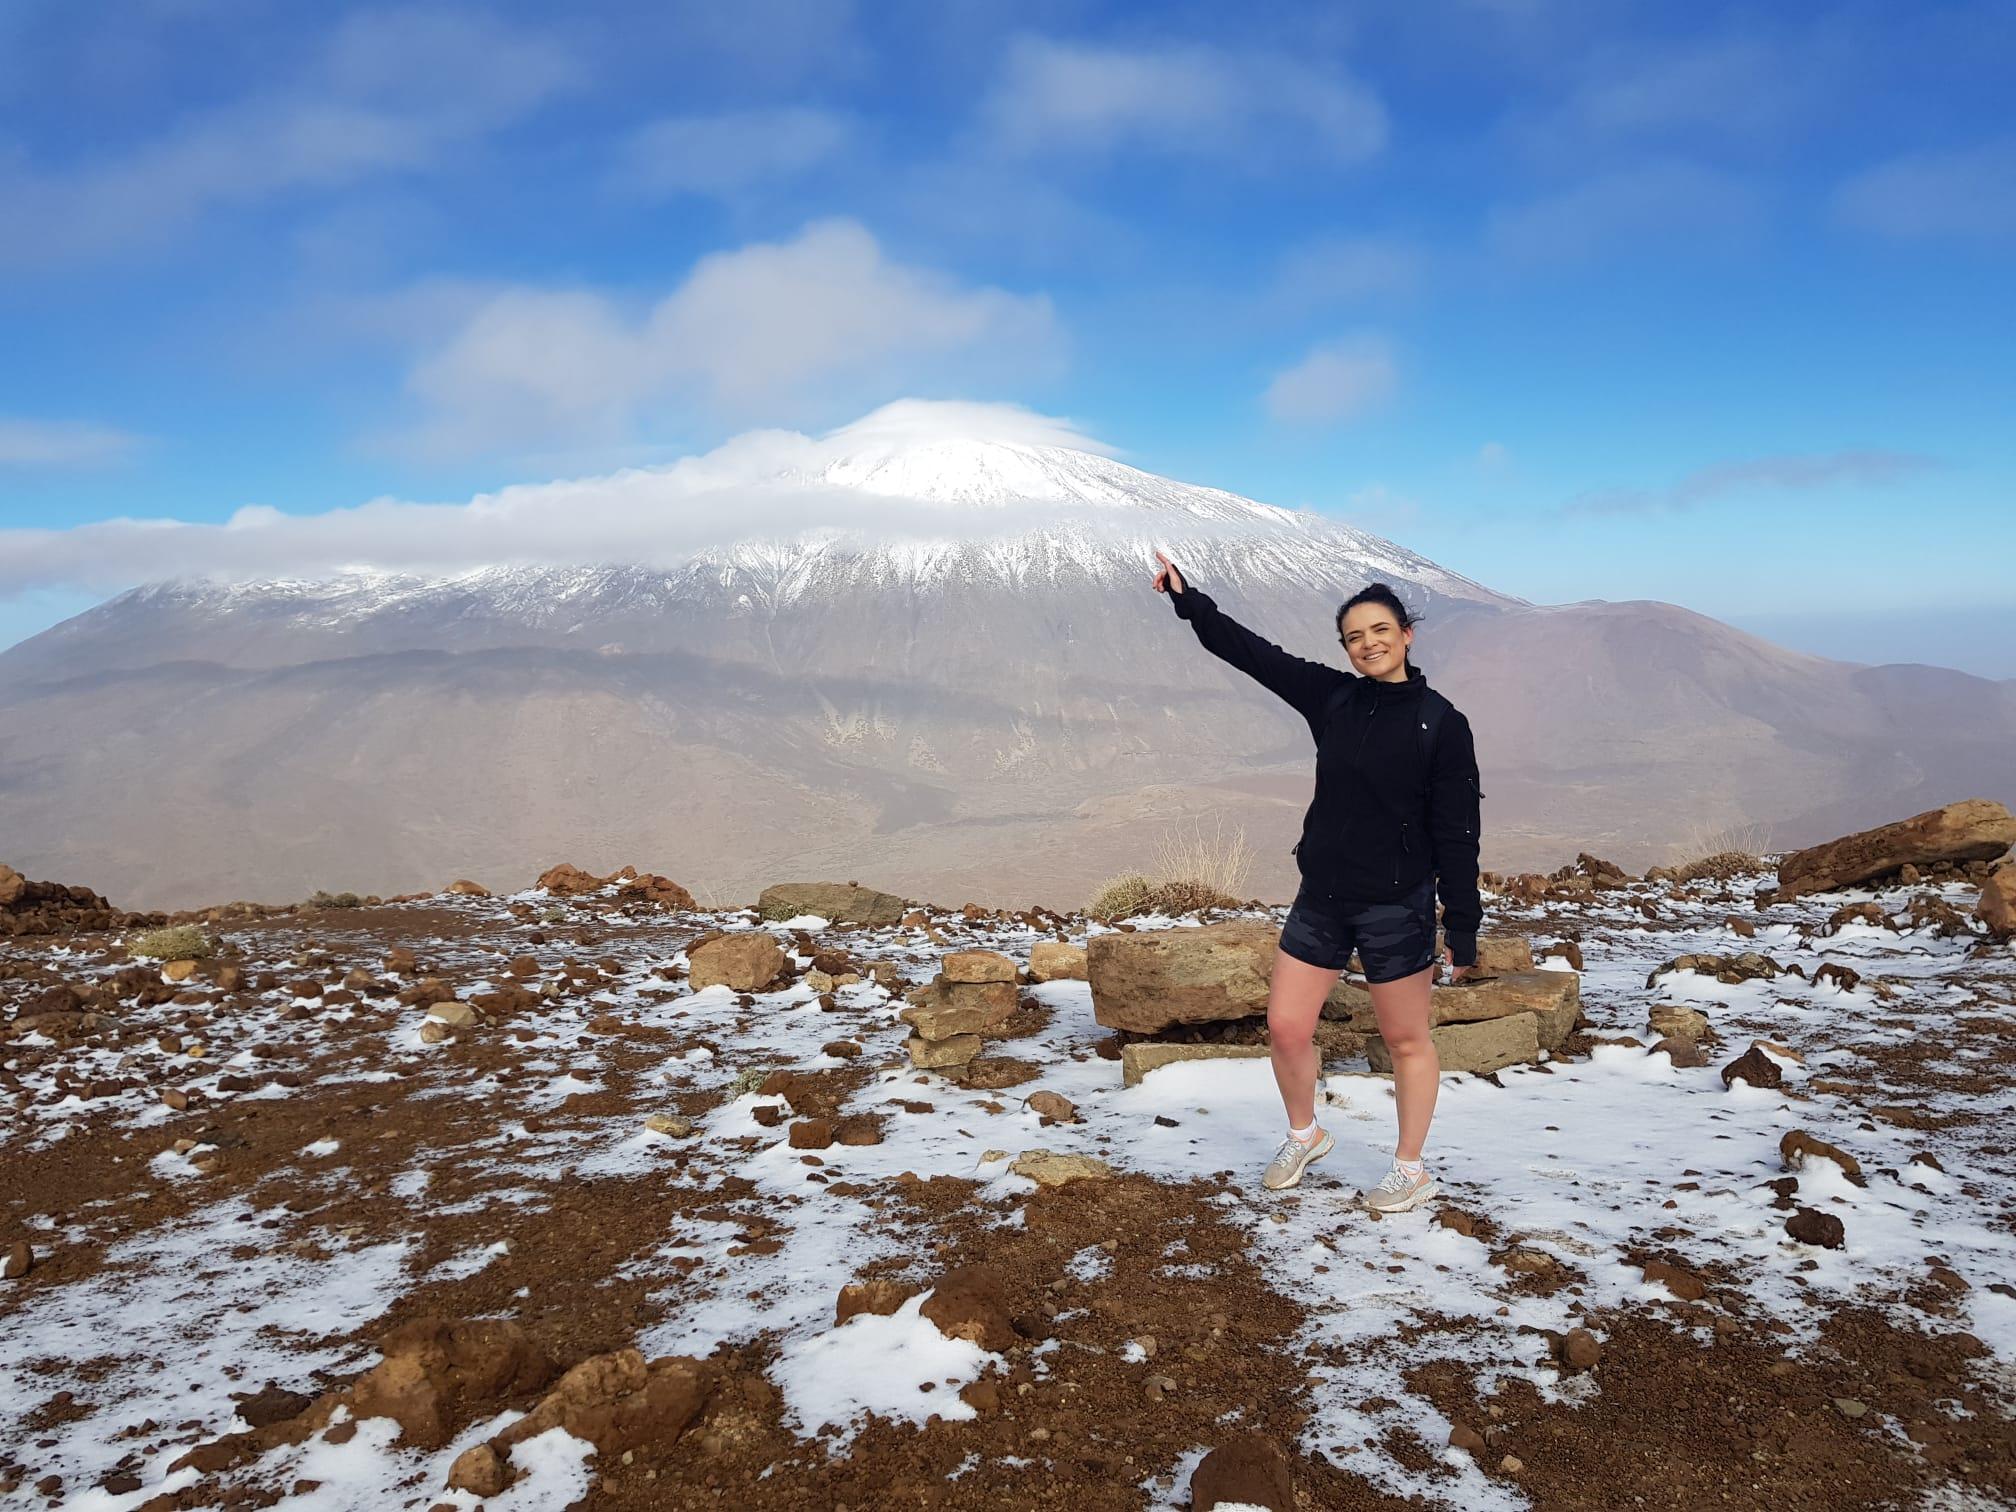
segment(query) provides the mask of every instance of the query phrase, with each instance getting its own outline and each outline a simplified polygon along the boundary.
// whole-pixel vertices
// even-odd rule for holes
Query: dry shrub
[[[1240,908],[1254,856],[1241,827],[1227,835],[1221,816],[1214,816],[1212,831],[1207,835],[1200,826],[1171,828],[1156,841],[1153,874],[1127,873],[1103,883],[1089,899],[1084,912],[1095,918],[1111,921],[1145,913],[1179,915],[1207,908]]]
[[[326,909],[352,909],[364,907],[364,900],[358,894],[348,891],[333,894],[323,890],[317,890],[307,901],[307,907]]]
[[[1770,827],[1755,821],[1712,829],[1698,822],[1690,826],[1673,848],[1672,866],[1680,882],[1708,878],[1723,880],[1767,870],[1769,865],[1763,858],[1770,853]]]
[[[127,947],[131,956],[169,960],[207,959],[216,953],[216,947],[196,925],[185,924],[152,930],[134,938]]]

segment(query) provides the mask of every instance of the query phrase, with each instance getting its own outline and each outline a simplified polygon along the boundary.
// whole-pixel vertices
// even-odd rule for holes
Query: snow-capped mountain
[[[2005,751],[2016,728],[2016,687],[1927,668],[1860,668],[1785,651],[1670,604],[1531,605],[1341,522],[1145,473],[1046,423],[945,406],[893,407],[823,438],[763,433],[670,466],[505,490],[458,509],[395,507],[373,517],[393,560],[437,565],[155,584],[126,593],[0,656],[0,824],[17,867],[100,879],[127,906],[302,896],[318,887],[397,892],[465,875],[516,887],[559,858],[603,868],[632,861],[732,899],[789,876],[894,877],[957,900],[1078,902],[1102,878],[1146,865],[1172,822],[1242,828],[1257,859],[1245,887],[1271,898],[1293,890],[1292,844],[1311,785],[1309,733],[1291,710],[1207,654],[1149,585],[1159,547],[1242,622],[1299,655],[1340,664],[1333,614],[1350,591],[1381,578],[1425,614],[1413,658],[1472,718],[1485,771],[1486,866],[1554,865],[1586,847],[1642,867],[1691,832],[1758,820],[1786,845],[1965,796],[2016,799]],[[255,529],[214,536],[220,559],[262,547]],[[565,565],[486,565],[535,548]]]

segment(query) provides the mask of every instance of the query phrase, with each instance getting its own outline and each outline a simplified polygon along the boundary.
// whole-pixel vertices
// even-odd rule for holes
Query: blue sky
[[[1660,597],[1852,660],[1923,660],[2015,677],[2016,115],[2007,98],[2016,4],[1726,6],[1475,0],[1416,6],[815,3],[313,7],[245,0],[15,1],[0,31],[0,646],[124,585],[86,525],[122,518],[223,522],[249,506],[306,516],[382,498],[458,502],[488,488],[688,455],[757,426],[823,431],[904,395],[1008,401],[1069,419],[1151,470],[1349,519],[1500,589],[1540,601]]]

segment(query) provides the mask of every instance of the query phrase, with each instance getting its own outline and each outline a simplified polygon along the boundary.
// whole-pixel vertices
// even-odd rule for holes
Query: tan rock
[[[941,973],[950,983],[1014,983],[1017,977],[1016,963],[1009,957],[999,952],[981,949],[950,952],[943,958]]]
[[[1540,1046],[1538,1015],[1529,1011],[1480,1021],[1454,1023],[1431,1029],[1430,1034],[1444,1072],[1466,1072],[1483,1075],[1513,1064],[1537,1062]],[[1367,1042],[1367,1059],[1374,1071],[1391,1072],[1395,1067],[1384,1040],[1375,1036]]]
[[[1530,1012],[1536,1014],[1540,1045],[1551,1050],[1560,1047],[1572,1030],[1579,1008],[1579,977],[1571,972],[1535,970],[1468,979],[1464,983],[1438,987],[1431,990],[1431,1022],[1435,1026],[1479,1022]]]
[[[1058,1154],[1041,1148],[1024,1152],[1015,1159],[1010,1168],[1013,1173],[1033,1179],[1045,1188],[1061,1186],[1075,1180],[1111,1178],[1115,1173],[1107,1163],[1094,1157]]]
[[[640,1352],[632,1348],[592,1357],[569,1370],[531,1411],[489,1442],[505,1460],[511,1447],[556,1427],[595,1445],[599,1456],[610,1458],[648,1446],[660,1452],[670,1447],[700,1413],[713,1389],[716,1368],[704,1361],[683,1357],[663,1357],[646,1363]]]
[[[399,1422],[402,1442],[425,1450],[444,1447],[462,1404],[486,1403],[506,1394],[535,1389],[551,1376],[552,1365],[519,1325],[505,1320],[452,1321],[428,1316],[393,1329],[379,1344],[385,1359],[349,1388],[350,1406],[354,1417],[387,1417]]]
[[[422,1043],[431,1044],[443,1043],[453,1039],[455,1031],[449,1025],[438,1020],[427,1018],[420,1027],[419,1036]]]
[[[1140,1041],[1125,1045],[1122,1050],[1123,1086],[1137,1085],[1153,1070],[1168,1064],[1200,1060],[1269,1058],[1271,1052],[1267,1045],[1186,1044]]]
[[[1801,1130],[1787,1131],[1780,1141],[1781,1162],[1786,1170],[1796,1171],[1810,1159],[1827,1159],[1837,1164],[1844,1173],[1851,1177],[1861,1177],[1861,1167],[1856,1157],[1841,1149]]]
[[[1695,1041],[1710,1033],[1711,1025],[1706,1015],[1695,1009],[1682,1005],[1662,1004],[1653,1006],[1648,1015],[1648,1028],[1656,1038],[1671,1038]]]
[[[1092,936],[1087,945],[1087,964],[1096,1021],[1105,1027],[1152,1034],[1175,1024],[1229,1021],[1265,1013],[1279,929],[1267,920],[1237,919],[1194,928],[1108,932]]]
[[[491,890],[476,881],[465,879],[458,879],[447,886],[443,891],[449,895],[485,898],[492,896]]]
[[[645,1121],[645,1127],[650,1131],[669,1136],[682,1138],[692,1135],[695,1127],[690,1120],[680,1116],[661,1112],[649,1115]]]
[[[886,1278],[844,1285],[837,1298],[835,1310],[835,1327],[857,1315],[890,1316],[897,1312],[920,1288]]]
[[[595,893],[616,880],[615,876],[598,877],[568,863],[561,863],[542,872],[534,886],[556,896],[577,896]]]
[[[161,968],[162,974],[170,981],[179,982],[188,980],[197,971],[199,963],[193,959],[179,959],[164,962]]]
[[[725,933],[689,951],[689,985],[696,991],[715,985],[725,985],[738,992],[759,992],[767,990],[785,972],[788,957],[768,930],[758,929]]]
[[[772,921],[813,914],[835,923],[893,925],[902,922],[908,906],[904,899],[852,883],[806,882],[776,884],[762,890],[756,908],[760,918]]]
[[[1481,972],[1488,974],[1498,974],[1533,971],[1534,964],[1529,941],[1522,937],[1512,936],[1481,937],[1478,942],[1477,965]]]
[[[1778,864],[1779,898],[1855,885],[1896,871],[1906,864],[1923,867],[1943,862],[1991,861],[2005,854],[2016,841],[2016,819],[2003,804],[1985,799],[1970,799],[1924,812],[1898,822],[1837,839],[1784,856]]]
[[[1026,1100],[1027,1107],[1041,1116],[1062,1123],[1078,1122],[1078,1112],[1076,1106],[1060,1094],[1050,1091],[1040,1091],[1030,1095]]]
[[[473,1028],[480,1020],[475,1009],[459,1001],[450,1000],[432,1004],[427,1010],[427,1019],[443,1023],[452,1029]]]
[[[1084,946],[1064,941],[1047,940],[1038,942],[1031,947],[1029,969],[1030,980],[1038,983],[1058,980],[1085,980],[1087,976],[1086,950]]]
[[[913,1065],[925,1069],[940,1069],[962,1065],[979,1054],[983,1042],[978,1034],[957,1034],[935,1041],[912,1036],[906,1046]]]
[[[498,1497],[510,1486],[511,1474],[494,1448],[489,1443],[480,1443],[463,1452],[451,1466],[447,1482],[448,1489],[465,1491],[480,1497]]]
[[[926,1037],[941,1037],[948,1033],[977,1033],[995,1027],[1013,1015],[1019,1005],[1019,990],[1013,981],[961,983],[951,981],[942,974],[907,994],[907,1002],[920,1013],[918,1020],[903,1016]],[[970,1024],[976,1010],[980,1021],[976,1027],[953,1027]],[[946,1026],[940,1029],[925,1026]]]
[[[2016,863],[2006,863],[1994,869],[1983,883],[1975,915],[1997,939],[2008,939],[2016,935]]]

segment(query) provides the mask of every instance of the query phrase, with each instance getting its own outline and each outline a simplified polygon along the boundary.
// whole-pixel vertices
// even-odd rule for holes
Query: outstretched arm
[[[1209,595],[1184,582],[1179,570],[1163,556],[1164,568],[1157,573],[1156,588],[1169,591],[1177,617],[1188,621],[1206,649],[1257,681],[1296,708],[1309,724],[1313,735],[1320,735],[1320,721],[1329,696],[1350,679],[1337,669],[1293,655],[1244,627],[1217,607]]]
[[[1443,927],[1453,966],[1474,966],[1477,959],[1477,937],[1483,911],[1477,884],[1481,825],[1481,787],[1471,728],[1461,711],[1451,710],[1445,715],[1438,735],[1430,779],[1429,829],[1438,889],[1443,907]]]

